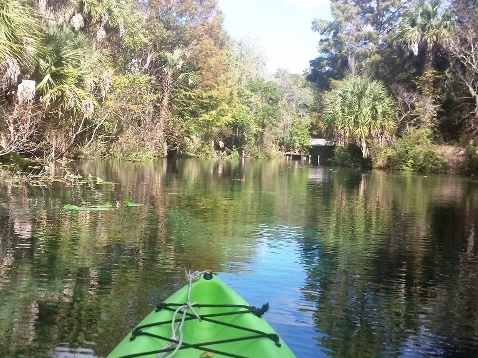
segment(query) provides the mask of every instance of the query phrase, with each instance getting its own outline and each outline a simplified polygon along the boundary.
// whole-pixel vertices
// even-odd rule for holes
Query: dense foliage
[[[313,100],[311,87],[302,76],[282,73],[268,79],[264,77],[262,56],[250,43],[230,39],[223,28],[223,17],[216,0],[155,0],[147,1],[125,0],[117,1],[83,0],[49,1],[9,0],[0,4],[0,138],[0,156],[20,153],[44,159],[48,162],[77,155],[111,155],[135,160],[164,156],[174,152],[197,156],[218,153],[225,155],[273,156],[277,154],[281,145],[302,149],[308,147],[309,109]],[[297,97],[289,101],[291,92]]]
[[[316,19],[313,23],[313,28],[320,36],[318,57],[311,62],[311,69],[306,78],[316,86],[318,103],[315,127],[323,134],[331,133],[339,145],[347,145],[353,141],[361,148],[364,156],[370,154],[373,163],[381,167],[415,170],[444,170],[443,162],[433,145],[447,143],[466,145],[469,141],[476,142],[477,124],[477,92],[478,74],[475,60],[477,54],[478,4],[471,0],[442,1],[438,0],[386,0],[373,2],[362,0],[330,0],[333,20]],[[364,99],[358,90],[346,90],[355,80],[373,83],[384,90],[382,98]],[[386,136],[393,139],[384,143],[383,136],[359,136],[356,132],[365,133],[363,128],[371,129],[370,123],[377,121],[390,121]],[[391,117],[389,109],[373,119],[372,113],[379,113],[371,107],[396,108]],[[370,153],[363,143],[375,148]],[[426,138],[427,146],[416,141]]]
[[[342,146],[352,143],[356,144],[361,148],[363,158],[369,157],[369,147],[371,142],[384,143],[392,139],[395,131],[394,110],[394,106],[392,101],[387,94],[383,85],[379,82],[359,77],[353,77],[342,81],[330,94],[325,101],[323,114],[325,123],[330,129],[331,135],[338,139],[338,143]]]
[[[17,154],[42,158],[47,162],[77,155],[106,155],[132,159],[163,157],[172,153],[196,156],[210,155],[268,157],[278,155],[281,150],[307,151],[311,136],[331,139],[344,148],[356,145],[367,163],[400,169],[407,158],[386,157],[394,152],[395,142],[408,143],[417,133],[426,133],[431,144],[460,144],[475,149],[478,130],[478,73],[477,52],[478,4],[471,0],[384,0],[372,2],[363,0],[330,0],[332,19],[315,19],[311,28],[318,33],[319,51],[305,75],[294,75],[280,69],[275,75],[265,75],[263,54],[247,40],[232,40],[223,28],[223,15],[216,0],[87,0],[37,1],[9,0],[0,4],[0,157]],[[418,163],[409,168],[429,168],[431,163]]]

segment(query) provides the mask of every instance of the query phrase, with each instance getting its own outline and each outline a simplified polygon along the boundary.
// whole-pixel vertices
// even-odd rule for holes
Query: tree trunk
[[[172,69],[166,68],[164,71],[164,75],[162,79],[162,97],[160,105],[159,118],[157,125],[158,136],[162,142],[163,146],[163,156],[166,157],[168,149],[167,141],[165,133],[166,126],[167,114],[169,110],[169,105],[173,84]]]

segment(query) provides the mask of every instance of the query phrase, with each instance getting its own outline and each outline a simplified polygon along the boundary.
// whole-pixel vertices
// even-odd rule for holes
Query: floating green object
[[[71,204],[65,204],[63,208],[66,210],[78,210],[79,207],[75,205]]]
[[[268,303],[259,308],[250,305],[236,292],[215,275],[209,272],[205,272],[185,286],[177,291],[167,299],[161,303],[130,332],[106,358],[132,357],[155,358],[159,356],[173,355],[178,358],[243,357],[282,358],[295,358],[294,354],[273,328],[261,317],[268,310]]]
[[[107,202],[107,203],[103,205],[83,206],[79,206],[71,204],[65,204],[64,207],[65,210],[76,211],[100,211],[109,210],[113,209],[113,205],[111,203]]]
[[[134,203],[129,197],[125,197],[124,200],[124,202],[125,206],[130,207],[136,207],[143,206],[143,204],[139,203]]]
[[[81,206],[79,206],[72,204],[65,204],[63,208],[66,210],[73,211],[100,211],[111,210],[116,208],[120,206],[119,205],[118,201],[115,206],[109,202],[106,203],[102,205]],[[143,206],[143,204],[139,203],[134,203],[130,198],[126,197],[123,199],[125,207],[136,207]]]

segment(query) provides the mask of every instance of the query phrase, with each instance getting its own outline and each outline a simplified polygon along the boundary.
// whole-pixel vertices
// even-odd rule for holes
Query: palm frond
[[[35,63],[37,56],[37,51],[39,47],[39,42],[41,38],[41,25],[38,13],[32,8],[17,0],[0,1],[0,64],[10,58],[15,59],[21,66],[32,67]]]

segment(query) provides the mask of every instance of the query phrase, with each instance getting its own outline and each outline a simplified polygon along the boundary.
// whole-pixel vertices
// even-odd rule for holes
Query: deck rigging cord
[[[198,271],[188,272],[185,268],[185,274],[188,281],[188,290],[187,299],[185,303],[177,308],[174,312],[172,322],[171,321],[172,333],[171,340],[177,341],[176,348],[167,357],[165,353],[158,353],[158,358],[168,358],[173,357],[182,346],[183,344],[183,327],[187,313],[189,308],[199,321],[201,321],[201,318],[198,313],[194,310],[193,306],[198,303],[192,303],[190,298],[191,294],[192,286],[192,282],[196,280],[200,277],[203,272]],[[176,322],[177,316],[181,311],[181,318],[179,322]],[[172,345],[172,341],[168,341],[165,348]],[[177,336],[177,335],[179,335],[179,340]]]
[[[268,333],[253,329],[217,320],[214,317],[252,313],[260,318],[269,308],[268,304],[264,304],[261,308],[246,305],[228,304],[203,304],[196,302],[191,302],[191,297],[192,283],[196,280],[203,274],[212,276],[211,271],[200,271],[188,272],[185,270],[186,277],[188,281],[187,301],[183,303],[161,303],[157,305],[156,311],[167,310],[173,312],[172,320],[156,322],[139,326],[135,328],[132,332],[130,340],[134,340],[139,336],[147,336],[163,340],[167,342],[165,346],[158,350],[127,355],[121,358],[128,358],[139,357],[147,355],[156,354],[158,358],[172,358],[179,350],[190,348],[203,350],[207,352],[215,353],[234,358],[248,358],[238,354],[226,352],[209,347],[213,345],[262,338],[268,338],[275,342],[276,346],[281,347],[278,335],[274,333]],[[185,321],[196,320],[205,321],[224,326],[251,333],[251,335],[221,340],[191,344],[183,341],[183,328]],[[171,324],[172,333],[170,337],[165,337],[145,331],[144,329],[156,326],[165,325]],[[216,308],[235,309],[217,313],[213,313],[201,315],[200,311],[202,307],[206,308]]]

